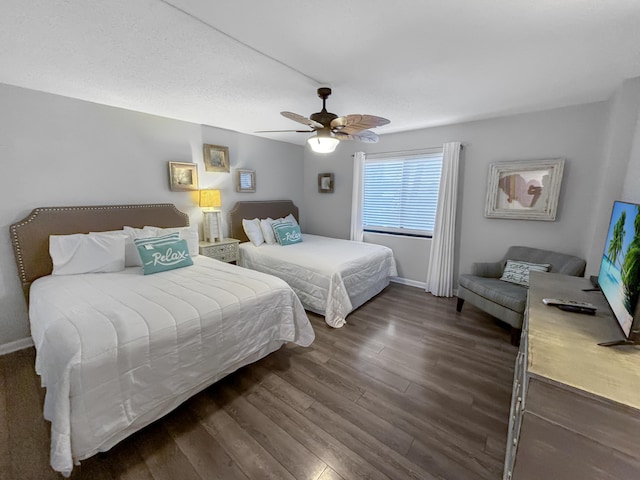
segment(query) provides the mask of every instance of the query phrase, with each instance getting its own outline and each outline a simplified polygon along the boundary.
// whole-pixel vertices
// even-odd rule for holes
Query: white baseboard
[[[396,283],[410,286],[420,288],[426,291],[426,282],[420,282],[413,280],[397,277],[392,277],[389,281]],[[457,297],[458,289],[453,289],[453,296]]]
[[[392,277],[389,281],[396,283],[410,286],[425,289],[426,287],[426,283],[404,278],[398,277]]]
[[[0,355],[4,355],[33,346],[33,341],[31,337],[28,337],[23,339],[0,345]]]

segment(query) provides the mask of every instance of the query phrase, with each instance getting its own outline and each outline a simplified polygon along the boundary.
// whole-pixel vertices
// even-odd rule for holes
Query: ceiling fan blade
[[[290,112],[284,111],[280,114],[289,119],[308,126],[315,129],[318,128],[324,128],[324,126],[320,123],[303,116]]]
[[[253,133],[270,133],[289,132],[308,133],[313,133],[316,131],[314,130],[270,130],[266,131],[264,130],[262,131],[256,131]]]
[[[369,130],[366,130],[358,132],[349,134],[350,133],[337,132],[334,134],[336,139],[343,140],[356,140],[365,143],[377,143],[379,139],[379,136],[373,132]]]
[[[331,121],[330,128],[335,132],[351,134],[364,130],[388,124],[391,122],[388,119],[381,117],[369,115],[352,114],[336,118]]]

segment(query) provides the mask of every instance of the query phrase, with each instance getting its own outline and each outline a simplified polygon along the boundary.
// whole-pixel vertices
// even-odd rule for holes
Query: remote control
[[[583,307],[595,310],[596,306],[591,303],[587,302],[578,301],[567,299],[547,298],[543,298],[542,302],[547,305],[554,306],[564,305],[565,306],[570,306]]]
[[[572,312],[593,315],[597,312],[595,308],[591,308],[579,306],[569,305],[556,305],[559,309]]]

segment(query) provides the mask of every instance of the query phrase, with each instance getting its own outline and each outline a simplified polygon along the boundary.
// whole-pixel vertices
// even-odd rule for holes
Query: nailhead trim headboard
[[[188,215],[180,211],[172,204],[161,204],[49,207],[36,208],[25,218],[10,226],[10,233],[19,275],[25,296],[28,300],[29,287],[33,281],[52,272],[53,267],[49,252],[49,235],[55,234],[60,235],[115,230],[122,229],[124,225],[140,228],[146,225],[151,225],[165,228],[170,227],[189,226]]]

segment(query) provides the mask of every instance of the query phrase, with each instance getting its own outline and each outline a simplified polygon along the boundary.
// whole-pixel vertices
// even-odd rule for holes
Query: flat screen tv
[[[629,343],[637,343],[640,338],[640,314],[638,306],[638,299],[640,295],[640,205],[617,201],[614,203],[598,278],[598,283],[625,337],[624,341],[615,341],[603,343],[602,345],[615,345]]]

